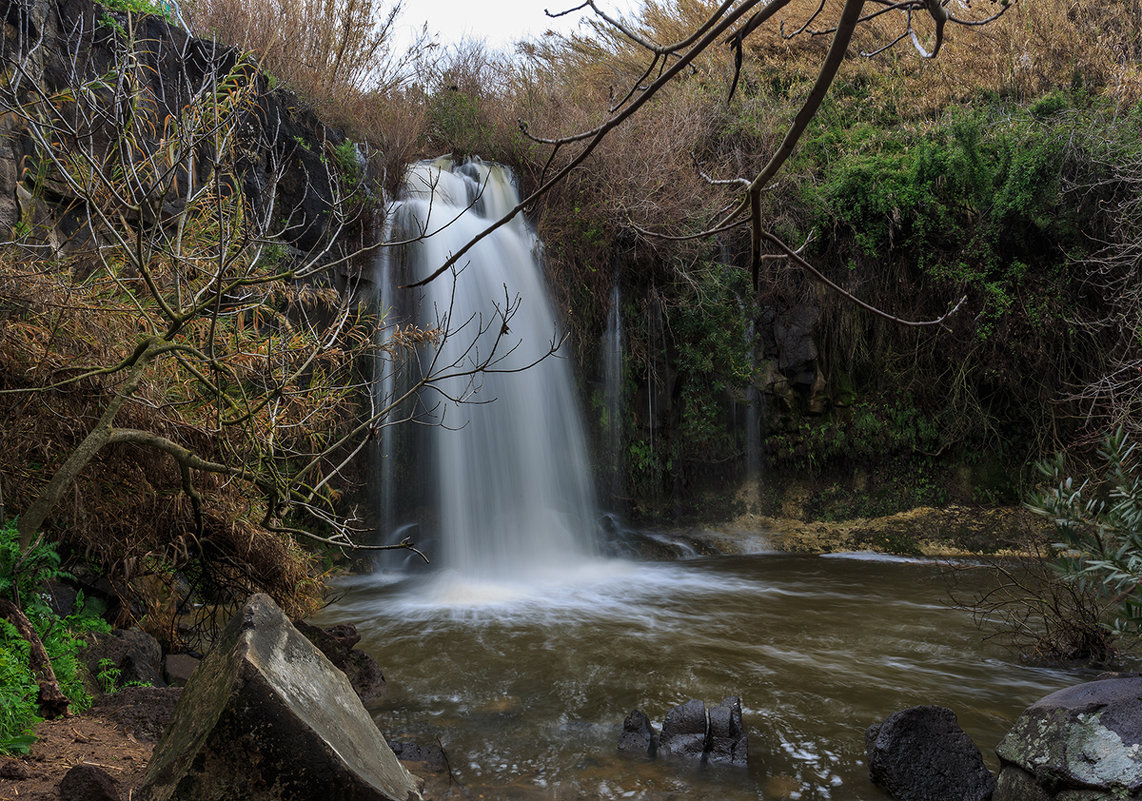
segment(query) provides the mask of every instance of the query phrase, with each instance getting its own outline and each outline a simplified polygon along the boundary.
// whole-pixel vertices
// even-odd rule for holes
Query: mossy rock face
[[[1022,801],[1026,799],[1066,799],[1137,798],[1142,794],[1142,676],[1090,682],[1061,690],[1038,701],[1024,712],[998,747],[996,752],[1005,765],[994,801]]]

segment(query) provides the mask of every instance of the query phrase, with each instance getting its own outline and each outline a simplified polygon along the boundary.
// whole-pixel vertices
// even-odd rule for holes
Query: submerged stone
[[[624,719],[622,732],[619,739],[618,751],[637,754],[651,758],[655,757],[658,745],[658,736],[647,716],[639,710],[635,709]]]
[[[979,749],[960,727],[953,710],[937,706],[917,706],[894,713],[866,731],[866,756],[871,780],[897,801],[987,801],[995,790],[995,779],[985,766]]]
[[[330,797],[350,801],[422,801],[414,777],[400,764],[342,673],[293,626],[269,597],[255,594],[233,618],[187,684],[148,766],[138,797],[143,801],[308,801]]]
[[[1070,687],[1044,697],[1026,709],[995,751],[1003,763],[996,801],[1023,801],[1027,799],[1068,799],[1135,798],[1142,795],[1142,677],[1099,680]]]

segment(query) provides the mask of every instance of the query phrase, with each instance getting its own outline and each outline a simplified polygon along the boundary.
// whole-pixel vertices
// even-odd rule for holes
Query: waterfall
[[[411,359],[404,385],[432,372],[450,375],[421,392],[411,415],[425,426],[407,425],[388,430],[413,439],[411,446],[386,450],[398,464],[380,469],[400,474],[382,489],[392,496],[380,506],[393,510],[385,524],[394,539],[409,535],[439,566],[474,580],[541,576],[592,556],[597,515],[581,415],[569,362],[559,354],[548,355],[559,336],[538,258],[538,241],[519,217],[476,244],[455,269],[418,289],[391,289],[427,277],[484,228],[519,203],[509,170],[475,161],[456,166],[448,158],[414,165],[406,176],[401,199],[391,207],[392,241],[419,240],[392,248],[385,292],[396,293],[396,320],[448,332],[441,342],[418,345],[419,359]],[[489,369],[464,376],[484,362]]]
[[[746,348],[749,355],[750,379],[745,391],[746,403],[744,442],[747,480],[756,487],[761,477],[761,451],[760,414],[761,398],[754,381],[757,364],[756,350],[754,341],[756,324],[754,319],[750,319],[746,331]]]
[[[620,289],[617,279],[611,291],[611,305],[601,346],[605,417],[604,436],[605,468],[612,509],[616,506],[623,493],[622,424],[623,345]]]

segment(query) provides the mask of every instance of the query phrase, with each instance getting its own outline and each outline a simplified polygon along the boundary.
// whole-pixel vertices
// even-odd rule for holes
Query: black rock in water
[[[664,758],[686,761],[703,762],[706,751],[707,722],[705,705],[699,700],[692,700],[671,710],[667,715],[663,723],[658,752]]]
[[[711,764],[745,767],[748,763],[748,743],[742,720],[742,713],[740,699],[734,695],[723,700],[721,704],[708,710],[709,730],[706,759]]]
[[[443,749],[437,744],[423,745],[413,742],[390,740],[388,744],[400,761],[421,763],[422,768],[435,772],[444,772],[447,768],[447,761]]]
[[[619,742],[619,751],[642,754],[652,758],[659,756],[669,760],[703,766],[708,765],[743,767],[748,766],[748,743],[743,723],[740,699],[734,695],[725,699],[717,706],[708,708],[699,700],[693,699],[669,711],[662,725],[661,734],[657,734],[652,723],[640,710],[633,710],[625,720]]]
[[[895,713],[866,731],[866,755],[871,779],[897,801],[986,801],[991,798],[996,785],[995,779],[985,766],[979,749],[958,724],[955,714],[949,709],[937,706],[918,706]]]
[[[658,744],[658,735],[651,723],[644,713],[636,709],[631,712],[624,720],[622,732],[619,739],[618,750],[624,752],[638,754],[651,758],[656,755]]]

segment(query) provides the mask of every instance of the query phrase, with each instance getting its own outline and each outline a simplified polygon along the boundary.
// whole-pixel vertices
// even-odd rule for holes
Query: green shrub
[[[113,0],[103,0],[102,5],[106,8],[113,11],[152,15],[158,16],[170,22],[172,13],[170,6],[160,0]]]
[[[0,753],[11,754],[26,753],[34,738],[31,731],[40,720],[37,713],[37,698],[38,688],[28,667],[28,645],[19,635],[14,627],[5,620],[0,620]]]
[[[725,417],[733,395],[743,395],[750,378],[749,343],[746,338],[742,297],[749,303],[748,276],[742,271],[713,266],[705,271],[693,271],[694,285],[679,297],[669,315],[669,326],[677,353],[676,362],[681,376],[681,436],[687,460],[714,462],[734,449],[733,434],[727,427]]]
[[[1053,486],[1035,491],[1025,504],[1034,512],[1054,519],[1060,539],[1054,546],[1062,558],[1062,568],[1072,581],[1089,583],[1111,602],[1115,614],[1110,624],[1116,632],[1142,635],[1142,469],[1136,448],[1124,431],[1120,429],[1106,438],[1099,452],[1102,467],[1080,483],[1065,473],[1063,455],[1037,465],[1038,470],[1052,482]]]
[[[91,705],[91,699],[82,682],[79,653],[84,644],[79,635],[89,632],[111,630],[94,605],[86,603],[82,593],[77,596],[74,613],[61,619],[50,607],[49,598],[43,590],[45,582],[69,577],[60,568],[60,557],[53,546],[45,542],[39,543],[21,558],[18,533],[13,520],[0,528],[0,595],[11,599],[20,606],[40,637],[62,691],[70,699],[72,711],[83,711]],[[30,668],[28,644],[10,623],[0,620],[0,753],[23,753],[33,740],[32,731],[39,720],[37,713],[38,686]]]

